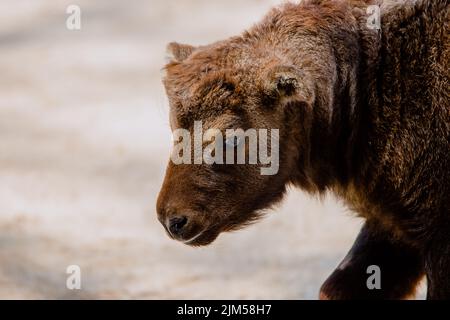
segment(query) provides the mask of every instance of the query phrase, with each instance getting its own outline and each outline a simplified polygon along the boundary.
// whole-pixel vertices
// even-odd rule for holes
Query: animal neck
[[[368,94],[376,84],[374,80],[377,71],[376,67],[379,55],[379,31],[367,29],[367,18],[364,10],[360,10],[360,15],[354,16],[351,7],[340,4],[332,12],[336,15],[336,19],[325,20],[322,27],[325,31],[317,40],[320,50],[315,47],[313,55],[318,58],[312,64],[317,79],[314,84],[316,95],[315,102],[311,109],[312,114],[308,128],[306,146],[301,149],[307,156],[299,154],[299,172],[296,183],[308,191],[315,192],[322,192],[336,186],[346,186],[363,168],[367,139],[368,112],[371,104],[376,103]],[[293,62],[301,64],[301,60]]]
[[[331,147],[336,157],[330,160],[334,169],[330,175],[329,184],[336,189],[341,191],[357,189],[369,195],[379,185],[385,185],[386,169],[390,165],[386,163],[395,153],[395,142],[402,138],[398,134],[404,131],[406,124],[414,113],[422,115],[421,126],[432,126],[434,107],[430,102],[433,95],[425,85],[430,79],[430,74],[437,75],[440,69],[436,65],[444,64],[435,62],[441,59],[436,53],[444,50],[431,49],[445,46],[443,33],[446,1],[419,1],[405,5],[391,8],[382,13],[381,30],[372,30],[367,27],[365,15],[359,19],[357,43],[352,44],[357,50],[341,54],[335,56],[337,73],[340,79],[334,86],[335,93],[331,130],[336,136]],[[332,46],[339,48],[347,43],[337,39]],[[423,110],[417,109],[422,105],[430,106]],[[409,158],[415,158],[412,153]]]
[[[356,97],[357,102],[355,112],[352,118],[352,135],[348,142],[348,151],[352,156],[348,158],[347,169],[349,179],[342,180],[343,184],[350,182],[357,188],[369,193],[386,178],[386,172],[382,169],[388,166],[385,159],[392,159],[396,140],[401,139],[399,133],[405,129],[405,125],[415,113],[420,114],[422,120],[420,126],[426,127],[432,125],[434,111],[431,102],[433,95],[425,85],[431,81],[430,74],[435,76],[439,73],[435,67],[439,58],[436,52],[443,51],[437,49],[446,45],[441,34],[445,29],[444,25],[447,2],[443,0],[429,1],[418,1],[383,9],[381,23],[381,30],[377,32],[368,29],[362,20],[359,27],[360,47],[360,58],[357,76],[358,89],[356,94],[347,95]],[[420,111],[420,105],[429,107]],[[415,157],[411,154],[410,159]]]

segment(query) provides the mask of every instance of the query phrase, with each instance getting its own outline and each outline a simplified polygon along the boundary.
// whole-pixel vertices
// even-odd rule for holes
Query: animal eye
[[[237,136],[231,136],[226,139],[225,142],[226,147],[233,148],[238,146],[241,142],[241,137]]]

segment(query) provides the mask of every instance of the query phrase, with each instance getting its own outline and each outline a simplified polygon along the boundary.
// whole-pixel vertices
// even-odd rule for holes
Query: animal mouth
[[[206,230],[204,230],[200,232],[196,235],[186,240],[182,241],[185,244],[189,245],[194,242],[195,242],[196,239],[200,238],[205,231]]]
[[[182,243],[189,246],[196,247],[206,246],[210,244],[217,238],[220,233],[212,229],[204,229],[204,230],[192,237],[186,240],[182,241]]]
[[[165,225],[164,228],[168,236],[173,240],[179,241],[184,244],[195,247],[204,246],[208,245],[216,239],[218,235],[212,236],[207,234],[208,229],[205,229],[185,240],[179,237],[175,237],[168,229]]]
[[[172,233],[169,229],[164,219],[159,219],[161,223],[164,228],[167,235],[173,240],[178,241],[186,245],[194,247],[206,246],[210,244],[217,238],[221,231],[217,224],[214,224],[206,227],[199,224],[194,224],[187,226],[187,230],[184,230],[177,235]]]

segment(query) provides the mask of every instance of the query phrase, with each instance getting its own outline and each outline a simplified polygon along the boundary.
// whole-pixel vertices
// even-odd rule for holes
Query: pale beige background
[[[293,189],[281,206],[260,223],[240,232],[221,236],[215,244],[206,248],[194,249],[169,240],[155,218],[155,201],[163,176],[170,145],[166,100],[160,80],[160,70],[164,63],[164,44],[174,40],[197,44],[203,44],[236,34],[258,20],[277,0],[230,1],[182,0],[99,1],[3,0],[0,4],[0,298],[218,298],[315,299],[321,283],[349,249],[361,223],[332,198],[319,202]],[[82,12],[82,31],[68,31],[65,26],[66,7],[72,3],[80,5]],[[82,291],[66,290],[66,266],[78,264],[82,270]]]

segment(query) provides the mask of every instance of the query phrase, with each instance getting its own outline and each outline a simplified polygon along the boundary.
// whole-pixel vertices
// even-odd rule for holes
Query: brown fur
[[[287,184],[294,184],[311,193],[323,193],[329,189],[347,202],[349,207],[368,220],[343,266],[337,269],[322,287],[321,297],[333,299],[368,298],[404,298],[411,294],[423,274],[427,275],[429,285],[428,296],[433,299],[450,298],[450,218],[449,207],[450,181],[449,0],[426,0],[410,1],[383,12],[381,31],[366,28],[366,6],[378,1],[347,1],[317,0],[285,5],[272,10],[261,22],[240,36],[206,46],[194,47],[173,43],[168,46],[173,59],[166,67],[167,74],[164,80],[171,107],[171,129],[181,128],[192,129],[194,120],[203,120],[207,128],[280,128],[280,170],[276,176],[260,176],[257,165],[169,165],[157,206],[159,218],[164,223],[172,216],[181,215],[188,217],[188,223],[177,238],[183,241],[203,231],[190,245],[205,245],[213,241],[221,232],[236,229],[256,220],[263,210],[281,200]],[[386,276],[383,290],[375,292],[364,287],[367,275],[362,272],[369,264],[378,264]]]

